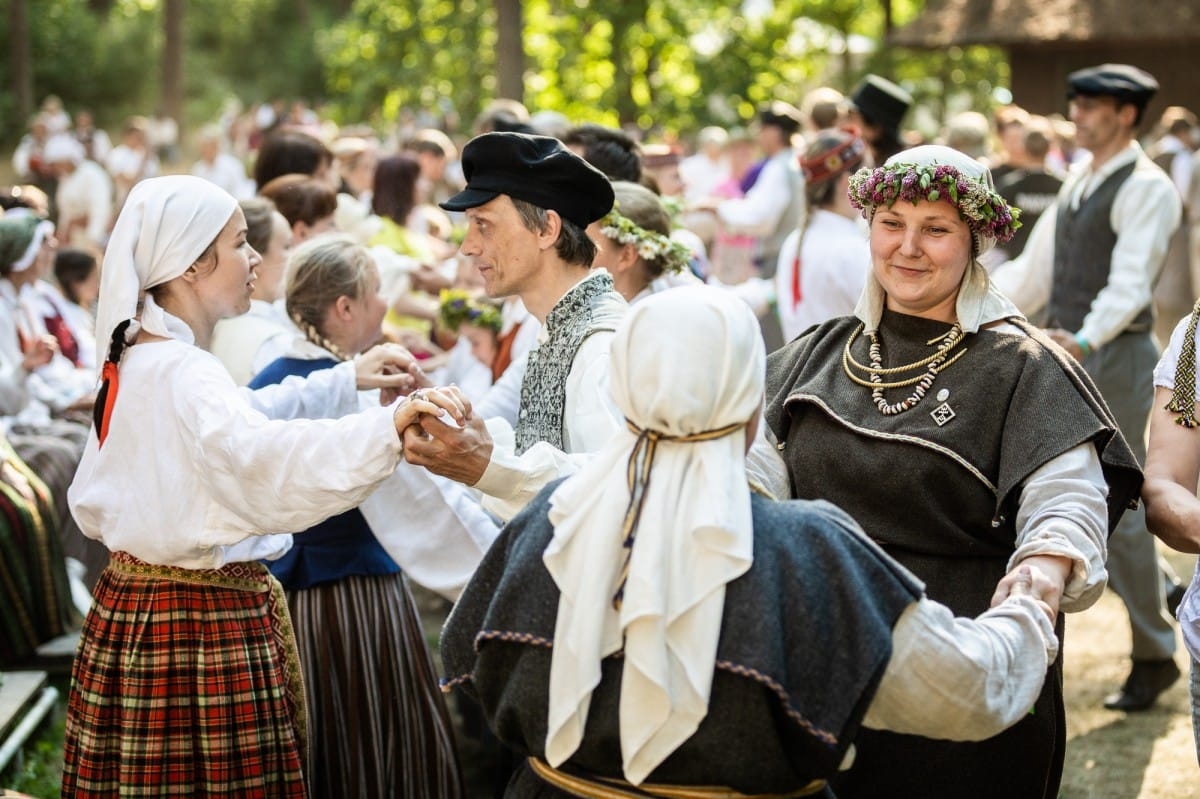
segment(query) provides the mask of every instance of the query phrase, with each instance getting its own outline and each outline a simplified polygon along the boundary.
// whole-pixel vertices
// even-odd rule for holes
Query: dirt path
[[[1065,688],[1068,716],[1068,741],[1061,799],[1182,799],[1200,796],[1200,769],[1197,764],[1190,719],[1187,676],[1180,679],[1149,712],[1128,715],[1103,709],[1103,697],[1121,684],[1128,670],[1129,627],[1122,603],[1108,591],[1100,601],[1085,613],[1068,618],[1065,649]],[[1194,559],[1171,552],[1168,557],[1184,580],[1191,575]],[[1177,661],[1186,674],[1187,658],[1181,646]]]

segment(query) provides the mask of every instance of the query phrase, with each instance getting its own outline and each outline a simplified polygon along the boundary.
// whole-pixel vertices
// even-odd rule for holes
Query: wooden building
[[[1066,113],[1066,75],[1075,69],[1107,62],[1131,63],[1148,71],[1160,82],[1160,91],[1146,113],[1142,131],[1149,129],[1168,105],[1181,105],[1200,113],[1200,0],[927,0],[926,8],[916,20],[892,32],[888,44],[923,49],[979,44],[1001,47],[1007,51],[1011,68],[1013,101],[1037,114]]]

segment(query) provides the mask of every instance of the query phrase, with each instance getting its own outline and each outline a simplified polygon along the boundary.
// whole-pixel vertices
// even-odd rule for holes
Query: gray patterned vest
[[[591,335],[597,332],[615,330],[615,321],[609,313],[597,313],[597,303],[614,289],[613,279],[606,273],[596,273],[579,283],[562,297],[547,316],[545,324],[547,339],[529,353],[526,371],[521,386],[520,407],[516,429],[516,454],[522,454],[539,441],[547,442],[564,451],[564,423],[567,379],[580,346]]]

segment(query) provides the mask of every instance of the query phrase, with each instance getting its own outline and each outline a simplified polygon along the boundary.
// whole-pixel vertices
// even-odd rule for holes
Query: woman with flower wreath
[[[814,327],[768,359],[767,417],[790,473],[794,498],[824,498],[847,510],[872,538],[923,581],[931,598],[946,604],[959,616],[976,616],[1008,595],[1018,569],[1027,568],[1054,584],[1048,602],[1055,611],[1081,611],[1095,602],[1105,586],[1106,537],[1141,484],[1141,472],[1103,401],[1084,372],[992,287],[978,257],[1016,229],[1016,214],[994,190],[987,168],[946,146],[924,146],[898,153],[876,170],[862,169],[850,180],[849,196],[869,222],[872,269],[854,314]],[[979,743],[958,743],[868,729],[858,737],[854,764],[832,784],[840,799],[890,796],[1056,798],[1063,764],[1065,731],[1060,660],[1053,665],[1041,695],[1029,714],[1007,731]]]
[[[626,181],[613,181],[615,207],[603,218],[589,225],[587,232],[598,248],[592,268],[604,268],[612,275],[615,289],[631,304],[666,288],[697,283],[689,270],[690,252],[686,246],[671,238],[671,219],[660,198],[644,186]]]

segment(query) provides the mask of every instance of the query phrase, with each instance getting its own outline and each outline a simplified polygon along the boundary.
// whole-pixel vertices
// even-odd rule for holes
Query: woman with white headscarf
[[[419,412],[461,414],[445,397],[409,399],[334,420],[319,419],[356,406],[358,387],[403,386],[412,378],[399,372],[407,365],[404,351],[378,350],[350,364],[254,393],[238,388],[208,348],[216,321],[248,310],[259,255],[246,243],[246,222],[235,200],[212,183],[188,175],[149,179],[134,186],[115,226],[105,258],[98,308],[98,340],[108,345],[94,427],[70,493],[70,506],[85,535],[103,542],[113,555],[98,584],[73,669],[67,720],[63,795],[105,798],[130,792],[148,795],[303,796],[304,707],[301,677],[282,590],[259,561],[286,553],[292,538],[276,532],[299,529],[360,503],[396,466],[402,446],[398,434]]]
[[[1141,473],[1107,408],[1085,373],[992,287],[978,257],[1016,229],[1016,214],[994,190],[986,167],[947,147],[925,146],[898,153],[877,169],[862,169],[850,179],[849,196],[870,222],[871,273],[854,315],[831,320],[801,336],[768,360],[767,420],[780,446],[797,498],[826,499],[847,510],[872,538],[923,581],[931,596],[963,615],[978,614],[1007,592],[1017,569],[1030,569],[1055,586],[1047,601],[1054,610],[1081,611],[1095,602],[1104,588],[1107,534],[1137,494]],[[833,783],[838,797],[935,796],[940,798],[1057,797],[1066,742],[1060,666],[1055,665],[1033,710],[1011,729],[986,741],[964,744],[872,731],[859,738],[855,766]]]
[[[685,287],[654,295],[633,306],[613,340],[610,385],[629,426],[577,474],[549,486],[501,533],[449,617],[441,639],[448,686],[461,686],[480,701],[489,724],[504,743],[526,758],[508,786],[508,797],[743,796],[831,796],[824,782],[844,761],[861,723],[960,739],[986,737],[1026,714],[1058,649],[1047,607],[1034,598],[1049,587],[1031,573],[1020,574],[1014,594],[978,620],[954,619],[945,608],[923,598],[920,583],[868,541],[848,516],[825,502],[775,502],[747,485],[745,454],[760,419],[765,355],[757,320],[742,301],[717,288]]]

